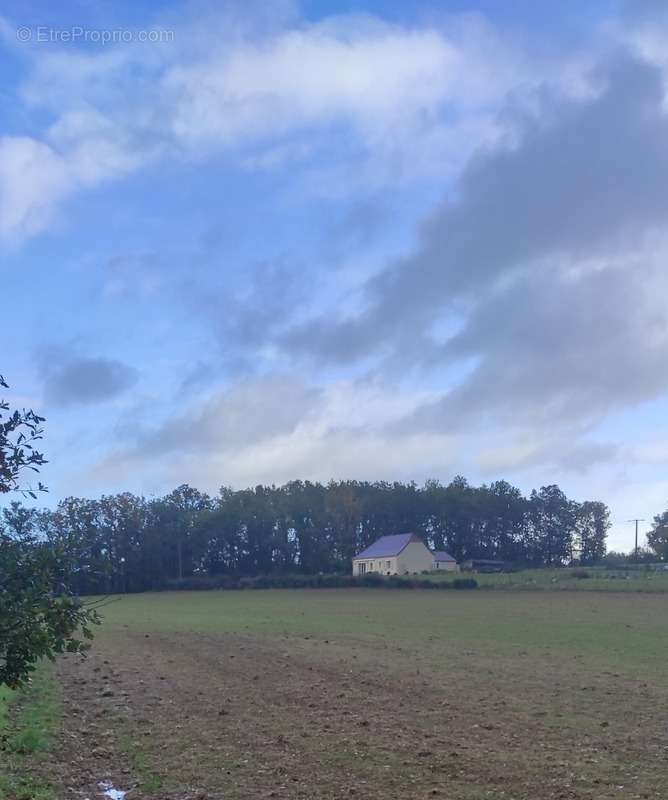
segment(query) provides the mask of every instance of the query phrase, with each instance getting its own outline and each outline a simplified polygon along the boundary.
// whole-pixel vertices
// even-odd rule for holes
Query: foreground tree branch
[[[72,593],[68,581],[71,557],[66,548],[37,539],[32,532],[31,513],[14,504],[8,509],[4,509],[0,530],[0,683],[15,688],[25,682],[40,658],[53,659],[58,652],[85,652],[92,637],[92,626],[99,622],[96,610],[86,606]],[[42,454],[35,449],[35,443],[42,438],[42,418],[32,411],[10,411],[8,403],[0,399],[0,495],[15,491],[35,498],[35,489],[22,487],[21,480],[25,470],[37,471],[46,462]],[[7,388],[5,380],[0,375],[0,387]],[[43,484],[39,483],[36,491],[45,491]]]

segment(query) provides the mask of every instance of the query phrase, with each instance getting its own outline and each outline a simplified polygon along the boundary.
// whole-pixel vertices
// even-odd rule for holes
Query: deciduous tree
[[[648,545],[661,560],[668,561],[668,510],[654,517],[653,526],[647,537]]]
[[[98,621],[95,610],[84,607],[79,599],[74,596],[66,580],[67,574],[68,552],[36,538],[33,532],[35,513],[14,502],[3,510],[0,532],[0,684],[16,687],[24,683],[40,657],[53,658],[57,652],[84,652],[91,637],[91,625]],[[10,411],[8,402],[0,401],[0,492],[21,491],[35,497],[34,491],[21,483],[25,470],[36,471],[45,461],[41,453],[35,450],[35,442],[42,437],[42,418],[31,411]],[[4,380],[0,376],[0,386],[8,388]],[[40,482],[37,489],[44,489]]]

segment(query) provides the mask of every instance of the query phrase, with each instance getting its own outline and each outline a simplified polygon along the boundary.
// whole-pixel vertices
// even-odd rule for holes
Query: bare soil
[[[473,650],[447,654],[442,645],[414,650],[383,638],[345,636],[334,639],[292,635],[150,633],[118,628],[100,635],[88,660],[65,656],[57,669],[64,691],[65,717],[61,740],[44,770],[59,789],[58,799],[99,798],[98,781],[110,778],[118,788],[129,789],[127,800],[235,800],[239,798],[420,798],[534,800],[668,798],[668,727],[665,714],[668,689],[662,681],[639,683],[630,674],[595,673],[569,658],[529,653],[490,659]]]

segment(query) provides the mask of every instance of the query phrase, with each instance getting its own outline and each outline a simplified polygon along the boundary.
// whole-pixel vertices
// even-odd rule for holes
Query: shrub
[[[362,576],[361,586],[374,587],[381,586],[385,585],[385,578],[379,574],[375,573],[370,573]]]
[[[587,579],[592,577],[591,573],[585,569],[574,569],[571,573],[571,577],[578,579]]]
[[[414,588],[414,583],[412,579],[403,577],[396,575],[391,575],[387,580],[386,585],[390,588]]]

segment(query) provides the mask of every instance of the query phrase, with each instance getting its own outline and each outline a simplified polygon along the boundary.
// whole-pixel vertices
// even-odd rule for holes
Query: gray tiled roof
[[[435,561],[440,562],[454,562],[457,560],[445,551],[433,551],[432,553]]]
[[[379,558],[398,556],[408,544],[413,541],[421,542],[421,539],[411,532],[402,534],[382,536],[364,550],[355,556],[355,558]]]

